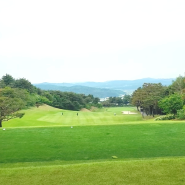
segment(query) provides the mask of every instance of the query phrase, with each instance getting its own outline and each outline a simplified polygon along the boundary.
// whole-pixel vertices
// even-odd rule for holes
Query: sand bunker
[[[80,111],[86,112],[90,112],[91,111],[85,108],[82,108]]]
[[[122,114],[137,114],[137,113],[129,111],[122,111]]]

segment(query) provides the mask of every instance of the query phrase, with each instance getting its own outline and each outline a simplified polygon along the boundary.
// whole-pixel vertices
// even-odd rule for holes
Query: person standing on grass
[[[77,115],[78,117],[78,112]]]

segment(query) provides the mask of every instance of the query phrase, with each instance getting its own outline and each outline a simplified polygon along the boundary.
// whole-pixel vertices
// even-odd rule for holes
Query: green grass
[[[132,107],[128,107],[108,108],[101,109],[96,112],[85,112],[79,111],[77,117],[77,111],[72,111],[62,110],[50,107],[45,105],[38,108],[33,108],[26,110],[24,110],[25,114],[25,115],[22,119],[18,118],[11,120],[7,122],[3,122],[3,127],[20,127],[41,126],[72,126],[77,125],[81,126],[86,125],[98,125],[119,124],[123,124],[129,122],[142,121],[142,118],[140,114],[132,115],[124,115],[123,116],[122,111],[127,110],[136,111],[136,109]],[[116,116],[114,116],[114,113],[116,113]],[[63,116],[62,114],[63,111]]]
[[[135,185],[141,185],[145,184],[156,185],[181,185],[185,184],[185,158],[171,158],[166,159],[158,159],[126,161],[112,161],[96,163],[92,163],[69,165],[53,165],[38,167],[32,167],[6,168],[0,169],[0,184],[5,185],[31,185],[29,184],[38,185],[83,185],[92,185],[96,184],[105,185],[126,185],[130,184]]]
[[[118,125],[96,126],[74,126],[73,128],[69,127],[57,127],[21,128],[7,128],[5,131],[1,130],[0,141],[1,141],[0,146],[0,163],[30,162],[62,160],[62,161],[103,160],[107,160],[111,159],[111,156],[116,156],[120,159],[133,158],[149,158],[158,157],[181,156],[185,156],[185,123],[175,124],[160,124]]]
[[[4,130],[0,128],[0,184],[6,185],[11,184],[19,185],[36,184],[117,184],[185,184],[185,121],[158,121],[143,119],[140,114],[132,115],[124,115],[120,112],[125,110],[136,111],[131,107],[127,107],[102,109],[95,112],[78,112],[80,116],[77,116],[75,111],[69,111],[52,108],[48,106],[41,106],[43,107],[25,110],[26,114],[22,119],[16,119],[3,123]],[[112,156],[118,157],[114,160]],[[60,113],[63,112],[63,117]]]

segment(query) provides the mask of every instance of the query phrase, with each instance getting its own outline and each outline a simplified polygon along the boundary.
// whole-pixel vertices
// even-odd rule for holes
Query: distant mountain
[[[34,84],[35,86],[39,85],[46,86],[51,85],[62,86],[69,87],[77,85],[74,83],[75,84],[71,83],[54,83],[42,82],[44,83]]]
[[[113,89],[117,89],[125,91],[131,90],[133,91],[140,87],[145,83],[160,83],[167,86],[173,83],[171,82],[176,79],[169,78],[171,79],[162,79],[146,78],[142,78],[144,79],[130,80],[118,80],[102,82],[91,82],[77,83],[75,84],[86,86],[100,88],[98,87]]]
[[[88,95],[91,94],[95,97],[103,98],[112,96],[113,97],[123,95],[126,93],[121,90],[116,90],[112,89],[100,88],[90,87],[77,85],[71,86],[65,87],[67,86],[61,86],[57,84],[58,85],[47,83],[42,83],[40,84],[33,84],[37,87],[43,90],[57,90],[61,91],[72,92],[82,94]]]
[[[145,83],[160,83],[163,85],[167,86],[171,84],[174,79],[173,78],[167,79],[166,79],[165,79],[143,78],[145,79],[129,80],[118,80],[102,82],[92,82],[72,83],[48,83],[46,82],[38,84],[33,84],[37,87],[44,90],[56,90],[73,92],[77,93],[81,93],[86,95],[91,94],[96,97],[103,98],[113,96],[118,96],[122,94],[129,93],[131,93],[139,87],[141,87]]]

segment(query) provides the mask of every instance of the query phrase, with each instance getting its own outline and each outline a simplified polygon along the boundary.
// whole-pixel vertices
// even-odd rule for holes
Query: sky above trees
[[[20,0],[0,0],[0,78],[7,73],[17,78],[24,77],[33,83],[46,82],[71,82],[94,81],[121,80],[137,79],[146,77],[161,78],[175,78],[180,75],[184,75],[185,69],[185,26],[184,22],[185,12],[185,4],[184,0],[158,0],[154,1],[142,0],[132,0],[128,1],[124,0],[95,0],[91,1],[83,0],[70,0],[66,1],[58,0],[34,0],[30,1]]]

